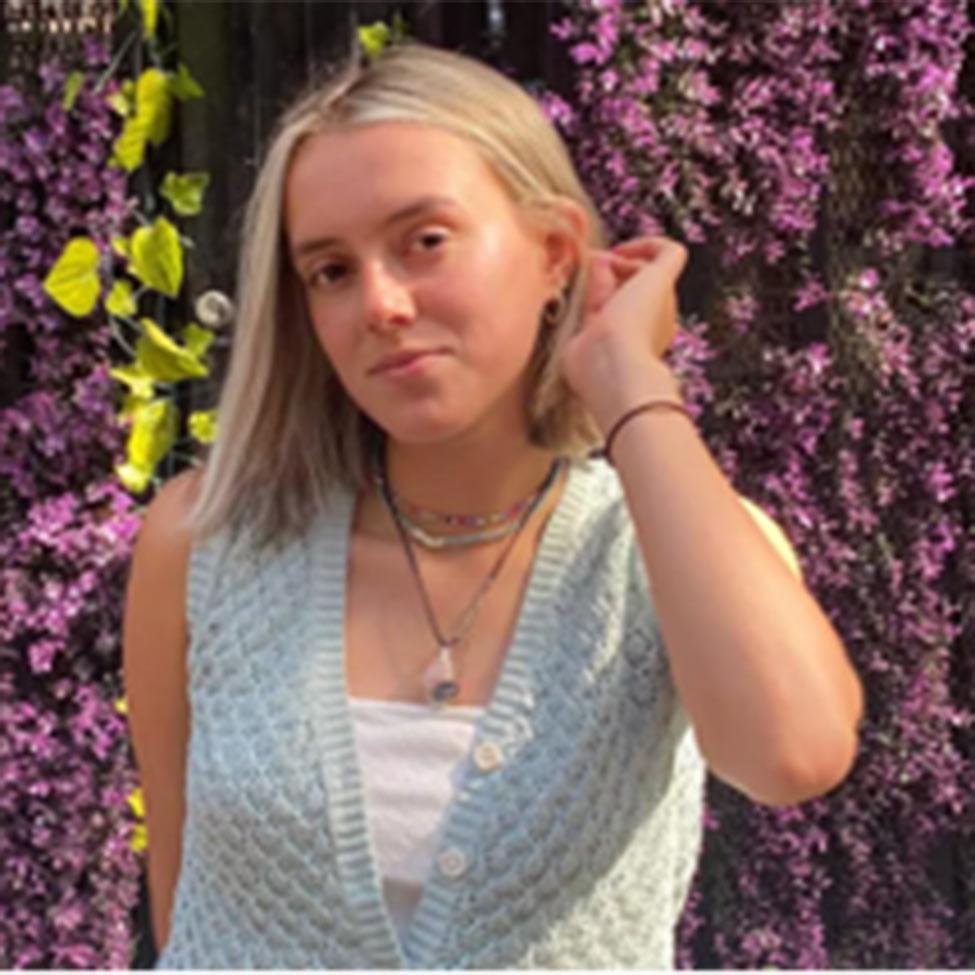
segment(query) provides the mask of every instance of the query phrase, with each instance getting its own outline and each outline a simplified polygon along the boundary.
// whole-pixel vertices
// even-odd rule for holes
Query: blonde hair
[[[295,149],[309,136],[352,126],[395,120],[425,122],[463,137],[478,149],[519,207],[555,218],[554,202],[561,196],[578,202],[589,215],[589,246],[605,247],[604,228],[560,137],[534,100],[514,82],[474,59],[411,41],[393,46],[368,65],[350,61],[336,76],[315,85],[282,113],[246,209],[237,279],[237,320],[228,367],[218,404],[218,435],[210,450],[187,524],[202,538],[226,526],[235,530],[245,523],[260,546],[298,534],[325,504],[337,483],[358,492],[367,486],[370,446],[381,431],[348,396],[314,336],[296,276],[287,259],[282,215],[284,186]],[[557,358],[578,322],[585,285],[585,267],[579,267],[569,281],[563,315],[553,326],[542,327],[528,367],[527,425],[532,444],[577,456],[599,443],[600,435],[591,416],[561,376]]]

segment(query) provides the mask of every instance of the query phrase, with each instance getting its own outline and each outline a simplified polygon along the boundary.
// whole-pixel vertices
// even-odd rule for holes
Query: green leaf
[[[153,321],[147,317],[140,320],[144,331],[136,346],[136,361],[143,373],[156,381],[174,382],[189,378],[204,377],[209,374],[209,369],[192,350],[179,344]]]
[[[160,217],[149,227],[141,227],[134,232],[130,240],[131,263],[129,269],[145,285],[170,297],[176,297],[182,282],[184,265],[182,247],[176,227],[164,217]]]
[[[127,118],[124,124],[122,131],[113,144],[113,151],[112,162],[122,167],[126,172],[130,173],[142,166],[145,156],[145,148],[147,137],[145,119],[136,114]]]
[[[113,235],[110,241],[111,247],[114,253],[121,257],[130,258],[130,251],[129,240],[125,236],[117,235]]]
[[[147,40],[155,36],[158,22],[159,7],[158,0],[140,0],[144,28],[143,37]]]
[[[176,76],[170,76],[169,83],[170,93],[179,100],[184,101],[194,98],[201,98],[204,94],[204,88],[193,78],[185,64],[181,62],[178,66]]]
[[[96,306],[101,287],[97,272],[99,256],[95,243],[88,237],[78,237],[70,239],[43,282],[44,291],[62,308],[74,317],[83,317],[91,313]]]
[[[134,107],[129,99],[119,90],[105,97],[106,103],[119,115],[125,118],[129,117],[132,113]]]
[[[169,89],[168,76],[158,68],[150,67],[143,71],[136,83],[136,114],[144,119],[148,140],[154,145],[159,146],[169,135],[172,117],[172,99]]]
[[[205,329],[194,323],[190,323],[184,329],[181,337],[187,349],[193,354],[197,356],[205,355],[215,336],[211,331]]]
[[[210,179],[209,174],[204,172],[179,175],[173,172],[168,172],[165,177],[160,188],[161,195],[168,200],[177,214],[187,216],[198,214],[202,208],[203,195]]]
[[[134,399],[136,405],[141,401],[149,401],[155,394],[154,380],[142,368],[137,362],[110,369],[110,375],[117,379],[128,387],[130,397]],[[123,415],[128,413],[132,404],[128,398],[123,408]]]
[[[216,438],[217,430],[216,409],[205,411],[196,411],[189,416],[188,425],[191,436],[202,444],[212,444]]]
[[[151,395],[147,397],[141,396],[129,391],[124,398],[121,410],[117,415],[119,422],[123,422],[134,415],[137,408],[148,400],[152,398]]]
[[[405,20],[399,11],[396,11],[393,17],[392,26],[392,34],[391,39],[392,43],[398,43],[406,38],[407,32],[407,25]]]
[[[137,304],[133,297],[131,282],[121,279],[115,281],[109,294],[104,301],[104,306],[110,314],[123,317],[128,317],[134,315],[137,309]]]
[[[138,406],[133,413],[133,423],[127,445],[127,458],[125,463],[116,467],[116,472],[127,488],[135,493],[140,493],[146,489],[158,463],[169,451],[176,439],[179,416],[178,410],[169,399],[160,398]]]
[[[129,7],[129,0],[118,0],[118,11],[120,15],[126,13]]]
[[[390,30],[388,25],[380,20],[370,25],[359,27],[357,32],[359,42],[369,60],[374,60],[382,51],[389,41]]]
[[[78,71],[73,71],[66,78],[64,89],[64,95],[62,101],[62,106],[65,112],[70,112],[74,105],[75,101],[84,81],[84,76],[82,72]]]

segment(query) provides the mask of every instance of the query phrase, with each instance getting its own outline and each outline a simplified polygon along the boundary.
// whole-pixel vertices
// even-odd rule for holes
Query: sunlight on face
[[[318,341],[350,396],[393,437],[427,443],[484,424],[515,435],[523,429],[523,374],[536,340],[541,309],[555,287],[540,227],[531,224],[472,145],[451,133],[422,123],[387,122],[311,136],[295,153],[285,189],[285,222],[290,262],[299,281]],[[390,355],[421,351],[433,353],[397,369],[377,369]]]

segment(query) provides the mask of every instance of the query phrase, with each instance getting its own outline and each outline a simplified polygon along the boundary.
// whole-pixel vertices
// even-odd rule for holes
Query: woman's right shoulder
[[[145,510],[144,521],[151,521],[156,525],[168,523],[175,533],[181,534],[186,531],[185,520],[196,497],[202,481],[203,467],[195,467],[184,471],[167,480],[159,489]]]
[[[144,511],[142,523],[136,543],[135,556],[163,562],[174,568],[178,567],[185,571],[192,543],[192,534],[187,522],[187,517],[198,492],[202,478],[202,468],[191,468],[171,478],[162,485]]]

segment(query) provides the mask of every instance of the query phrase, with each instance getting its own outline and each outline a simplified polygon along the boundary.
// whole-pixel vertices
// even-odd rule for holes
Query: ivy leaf
[[[156,381],[174,382],[189,378],[204,377],[209,374],[209,369],[192,350],[180,345],[151,319],[143,318],[141,322],[144,331],[136,346],[136,360],[143,373]]]
[[[165,177],[160,188],[161,195],[168,200],[177,214],[187,216],[198,214],[202,208],[203,195],[210,179],[209,174],[204,172],[179,175],[173,172],[168,172]]]
[[[126,118],[122,131],[113,144],[113,151],[112,162],[121,166],[126,172],[131,173],[142,165],[145,156],[146,132],[144,119],[137,114]]]
[[[164,217],[159,217],[151,226],[138,228],[132,235],[130,242],[131,263],[129,269],[145,285],[170,297],[176,297],[182,282],[184,265],[182,247],[176,227]]]
[[[141,401],[150,401],[155,393],[153,378],[145,372],[139,363],[132,363],[110,369],[110,375],[126,385],[130,391],[130,395]],[[123,409],[123,414],[127,413],[128,409]]]
[[[78,71],[73,71],[66,78],[64,89],[64,95],[62,101],[62,107],[65,112],[70,112],[74,105],[78,94],[84,82],[84,76],[82,72]]]
[[[145,819],[145,810],[143,793],[141,788],[137,787],[132,790],[128,797],[128,803],[134,815],[138,819]]]
[[[152,398],[152,396],[144,397],[129,391],[124,399],[120,410],[117,415],[117,419],[121,423],[133,416],[136,410],[146,402]]]
[[[190,323],[184,329],[181,337],[187,349],[196,356],[201,356],[206,353],[214,338],[214,334],[210,331],[201,327],[194,323]]]
[[[159,7],[158,0],[140,0],[142,12],[144,30],[143,37],[147,40],[155,36],[158,22]]]
[[[137,115],[143,116],[148,140],[154,145],[159,146],[168,136],[171,128],[172,108],[172,99],[169,89],[168,76],[158,68],[151,67],[143,71],[136,83],[136,95]]]
[[[179,415],[173,403],[168,399],[160,398],[138,406],[134,412],[132,427],[127,444],[127,457],[125,463],[114,468],[125,487],[134,493],[142,493],[148,485],[158,463],[169,451],[176,439]]]
[[[133,106],[130,100],[119,90],[105,97],[105,101],[116,113],[124,118],[128,117],[132,114]]]
[[[205,411],[195,411],[189,416],[188,425],[191,436],[202,444],[210,444],[214,442],[217,432],[216,409]]]
[[[133,295],[131,284],[125,280],[116,280],[104,302],[104,306],[110,314],[122,317],[129,317],[136,313],[137,305]]]
[[[132,172],[143,164],[145,153],[145,145],[148,140],[154,145],[160,145],[169,135],[172,118],[172,99],[168,89],[167,75],[158,68],[151,67],[143,71],[133,88],[123,88],[121,95],[135,105],[135,112],[127,116],[122,132],[115,141],[112,161],[119,164],[128,172]]]
[[[95,243],[88,237],[78,237],[70,239],[43,282],[44,291],[63,309],[75,317],[83,317],[91,313],[95,307],[101,290],[101,284],[97,274],[99,255]]]
[[[370,25],[363,26],[358,28],[358,40],[369,61],[377,58],[389,41],[390,30],[388,25],[380,20]]]
[[[116,113],[126,119],[135,113],[135,83],[130,79],[125,79],[119,89],[106,97],[105,101]]]
[[[193,78],[185,64],[181,62],[178,66],[176,75],[170,77],[169,82],[170,93],[179,100],[184,101],[194,98],[201,98],[204,94],[204,88]]]

